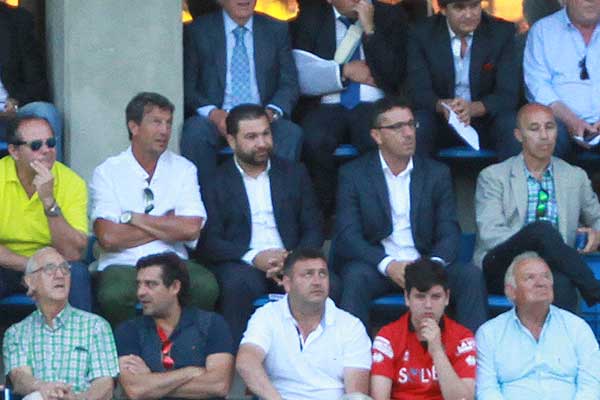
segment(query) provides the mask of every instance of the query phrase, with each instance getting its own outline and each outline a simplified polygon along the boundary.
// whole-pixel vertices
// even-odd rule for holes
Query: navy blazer
[[[347,260],[359,260],[375,266],[386,257],[386,253],[380,242],[391,234],[393,229],[389,195],[378,151],[373,151],[343,166],[340,170],[338,192],[338,204],[336,220],[336,254]],[[451,176],[448,167],[434,160],[414,156],[410,185],[410,217],[412,233],[416,248],[422,256],[443,258],[447,263],[451,263],[457,258],[461,231],[457,220],[455,199],[453,193]]]
[[[199,256],[213,264],[231,261],[238,262],[249,249],[251,234],[251,218],[249,202],[241,174],[232,158],[222,164],[218,169],[214,185],[206,192],[205,201],[208,213],[207,224],[199,250]],[[273,156],[269,173],[273,210],[278,232],[286,249],[291,250],[301,247],[321,248],[324,240],[321,215],[308,173],[303,165]]]
[[[199,107],[210,105],[222,107],[226,85],[227,51],[222,10],[198,18],[192,23],[184,28],[184,102],[187,115],[195,114]],[[299,93],[296,68],[289,45],[289,36],[287,24],[259,14],[254,14],[253,23],[254,56],[256,79],[262,105],[273,104],[281,108],[285,114],[289,115],[298,98]]]
[[[515,46],[515,25],[482,13],[481,23],[474,32],[471,50],[470,69],[469,73],[471,97],[472,101],[482,101],[486,107],[487,113],[493,116],[503,111],[516,110],[519,92],[517,56]],[[407,48],[408,56],[407,83],[412,101],[416,109],[435,111],[436,102],[440,99],[454,97],[455,84],[454,65],[446,16],[436,14],[415,25],[410,34]]]
[[[0,78],[10,97],[15,98],[22,105],[34,101],[47,100],[48,92],[45,67],[41,49],[38,42],[34,36],[33,18],[29,12],[22,8],[15,8],[0,2]]]
[[[408,24],[406,14],[401,5],[391,5],[375,1],[374,6],[374,13],[375,33],[370,36],[363,35],[362,45],[365,55],[365,59],[378,86],[387,93],[398,93],[405,76],[405,50]],[[314,0],[302,5],[297,19],[290,24],[293,47],[311,52],[325,59],[333,59],[336,49],[336,32],[333,6],[325,0]]]

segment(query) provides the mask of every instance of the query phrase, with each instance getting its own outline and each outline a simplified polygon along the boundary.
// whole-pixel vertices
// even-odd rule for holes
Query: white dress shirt
[[[101,218],[117,223],[121,214],[127,211],[144,213],[147,204],[144,198],[144,188],[150,188],[154,195],[154,207],[150,215],[161,216],[172,210],[178,216],[188,216],[201,217],[206,221],[206,211],[201,199],[196,167],[188,160],[167,150],[160,156],[152,179],[148,182],[149,175],[137,161],[130,146],[126,151],[109,158],[95,169],[90,186],[90,192],[92,200],[91,221]],[[159,239],[151,242],[117,252],[101,252],[98,270],[102,270],[110,265],[135,265],[138,259],[147,255],[169,251],[173,251],[186,260],[188,256],[184,244],[190,247],[195,247],[197,240],[186,242],[166,242]]]
[[[378,88],[368,85],[360,84],[360,102],[373,102],[383,97],[383,91]],[[333,8],[335,21],[336,35],[336,48],[340,45],[348,29],[344,23],[339,20],[340,14],[334,6]],[[322,97],[321,102],[324,104],[340,104],[340,93],[333,93]],[[364,51],[361,43],[360,45],[360,59],[363,60],[365,59]],[[341,81],[341,77],[338,77],[340,90],[344,88],[344,87]]]
[[[390,262],[395,261],[412,261],[417,259],[421,256],[415,247],[411,229],[410,214],[410,185],[411,173],[413,169],[413,161],[411,157],[406,169],[397,175],[393,174],[382,155],[379,151],[380,160],[388,190],[393,227],[392,233],[386,238],[381,241],[387,256],[378,264],[378,269],[382,274],[386,275],[387,268]]]
[[[256,177],[249,176],[241,167],[234,156],[235,164],[241,174],[247,195],[250,209],[251,219],[251,231],[250,250],[243,255],[242,260],[251,265],[254,258],[259,252],[267,249],[274,248],[285,249],[278,231],[274,215],[272,203],[269,172],[271,167],[270,161],[268,161],[267,168]]]
[[[240,345],[251,343],[259,347],[265,352],[264,366],[270,380],[282,397],[287,400],[330,400],[339,399],[344,393],[343,368],[356,368],[370,370],[371,362],[371,342],[362,323],[357,318],[346,312],[337,308],[331,299],[326,299],[325,314],[319,326],[304,340],[299,333],[297,322],[291,313],[287,294],[283,299],[267,304],[256,311],[251,318]]]
[[[5,105],[8,98],[8,93],[1,80],[0,78],[0,111],[2,111],[5,109]]]

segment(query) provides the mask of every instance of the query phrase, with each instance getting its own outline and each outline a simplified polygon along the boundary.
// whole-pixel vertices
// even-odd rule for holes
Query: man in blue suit
[[[243,103],[259,104],[264,107],[272,124],[276,155],[293,160],[298,159],[301,148],[301,128],[287,120],[298,97],[297,71],[290,51],[287,25],[254,13],[255,0],[243,2],[236,0],[220,0],[223,10],[202,16],[184,30],[184,98],[186,114],[192,116],[184,122],[181,141],[182,154],[196,164],[201,184],[204,188],[211,184],[216,170],[218,149],[225,144],[226,119],[229,109]]]
[[[220,307],[223,315],[230,326],[235,344],[239,343],[247,321],[253,310],[253,301],[268,291],[278,291],[283,265],[288,253],[297,248],[319,248],[323,245],[322,219],[307,171],[302,165],[272,156],[272,134],[267,112],[259,105],[245,104],[233,108],[227,116],[227,140],[234,152],[234,157],[223,163],[217,171],[215,179],[219,184],[206,191],[205,199],[208,210],[208,219],[204,238],[199,247],[200,255],[212,266],[220,287]]]
[[[370,300],[389,292],[403,290],[405,267],[420,258],[426,257],[447,267],[456,320],[473,331],[487,319],[485,290],[481,270],[472,264],[456,263],[460,237],[450,173],[446,166],[433,160],[414,155],[416,144],[416,122],[408,104],[385,98],[376,102],[371,134],[378,147],[378,151],[369,153],[346,165],[340,169],[335,250],[338,265],[342,265],[343,292],[341,306],[358,317],[368,325]]]

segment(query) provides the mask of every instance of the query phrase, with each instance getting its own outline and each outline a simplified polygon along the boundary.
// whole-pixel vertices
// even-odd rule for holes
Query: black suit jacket
[[[189,25],[184,27],[184,100],[186,113],[191,116],[200,107],[212,104],[222,108],[226,83],[227,61],[227,51],[222,10],[200,17]],[[254,14],[253,23],[254,59],[257,84],[262,105],[273,104],[281,108],[289,116],[298,98],[298,87],[296,67],[290,50],[288,28],[286,24],[263,15]]]
[[[515,28],[513,24],[482,13],[481,23],[474,32],[471,49],[470,70],[470,79],[471,101],[483,101],[488,114],[493,116],[503,111],[516,109],[519,89],[518,68],[515,47]],[[454,97],[455,75],[449,32],[445,16],[437,14],[422,21],[411,30],[407,50],[408,54],[407,83],[410,95],[416,109],[435,110],[437,99]]]
[[[207,192],[205,200],[208,213],[208,219],[200,249],[200,256],[210,263],[215,264],[230,261],[239,261],[249,249],[251,234],[251,219],[249,202],[242,177],[232,158],[219,167],[215,180],[216,184]],[[275,220],[279,234],[286,249],[291,250],[301,247],[319,248],[323,245],[322,216],[317,204],[315,195],[305,167],[299,164],[272,156],[270,174],[271,196]]]
[[[374,151],[343,166],[340,170],[338,192],[338,204],[336,220],[336,254],[345,260],[359,260],[375,266],[387,255],[380,242],[391,234],[393,229],[390,203],[388,191],[378,152]],[[445,165],[433,160],[414,156],[410,185],[410,217],[412,233],[416,248],[422,256],[440,257],[450,264],[457,258],[461,231],[456,216],[456,208],[449,169]]]
[[[33,16],[23,8],[14,8],[0,1],[0,78],[10,97],[14,98],[23,104],[39,100],[47,100],[48,94],[44,62],[41,50],[37,41],[34,36]]]
[[[379,88],[390,94],[398,92],[405,76],[405,51],[407,32],[407,17],[401,5],[390,5],[376,1],[374,1],[374,13],[375,33],[370,36],[363,35],[362,43],[366,61]],[[302,4],[297,19],[290,24],[290,28],[292,35],[292,47],[311,52],[325,59],[333,59],[336,49],[336,39],[335,20],[333,6],[324,0],[314,0]]]

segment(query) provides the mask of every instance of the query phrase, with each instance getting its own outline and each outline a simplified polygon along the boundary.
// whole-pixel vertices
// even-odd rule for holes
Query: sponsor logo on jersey
[[[379,336],[378,336],[374,339],[373,346],[373,350],[381,353],[387,357],[389,358],[393,358],[394,354],[392,346],[389,340],[383,337]]]
[[[465,360],[468,365],[471,366],[475,366],[476,362],[476,359],[474,355],[468,355]]]
[[[423,384],[427,384],[434,381],[438,381],[438,376],[434,365],[430,368],[411,368],[403,367],[399,369],[398,376],[398,383],[403,384],[410,382],[419,382]]]
[[[457,355],[460,355],[466,353],[471,352],[475,350],[476,346],[474,338],[470,337],[468,338],[462,339],[456,349]]]
[[[374,352],[372,356],[372,359],[374,363],[379,363],[383,361],[384,360],[384,356],[380,353],[378,352]]]

